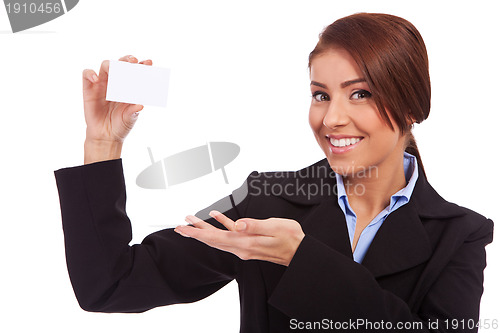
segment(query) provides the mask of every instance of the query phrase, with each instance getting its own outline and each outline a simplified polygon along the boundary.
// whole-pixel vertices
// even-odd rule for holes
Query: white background
[[[0,332],[138,332],[237,332],[239,328],[239,305],[237,285],[233,282],[214,295],[197,303],[159,308],[140,314],[100,314],[83,312],[76,303],[66,270],[58,197],[53,170],[82,164],[85,129],[81,93],[81,73],[84,68],[98,69],[102,60],[132,54],[141,59],[151,58],[157,66],[171,68],[168,108],[146,107],[126,142],[123,157],[128,193],[127,209],[133,223],[134,242],[140,242],[144,236],[163,227],[183,223],[185,215],[194,213],[237,188],[251,171],[295,170],[311,164],[323,157],[308,125],[307,116],[310,97],[308,86],[307,58],[321,30],[336,19],[360,11],[389,13],[401,16],[414,23],[421,33],[428,48],[433,92],[430,118],[414,130],[430,182],[443,197],[500,222],[498,195],[498,126],[500,110],[498,97],[499,59],[498,35],[500,30],[498,1],[225,1],[114,1],[82,0],[74,9],[58,19],[22,33],[11,34],[4,7],[0,7],[0,63],[1,225]],[[150,164],[147,147],[151,147],[156,159],[202,145],[209,141],[231,141],[241,146],[241,154],[226,169],[230,184],[225,184],[220,171],[164,191],[143,190],[135,185],[135,176]],[[497,241],[487,247],[488,260],[481,311],[481,318],[499,320],[500,249]]]

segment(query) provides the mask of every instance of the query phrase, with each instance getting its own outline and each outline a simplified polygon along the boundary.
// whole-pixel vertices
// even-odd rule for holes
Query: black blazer
[[[141,312],[159,306],[197,301],[213,293],[235,278],[238,282],[241,305],[241,332],[245,333],[305,331],[311,329],[363,332],[382,332],[391,326],[394,333],[401,324],[409,332],[430,332],[438,324],[441,331],[452,331],[452,319],[458,321],[459,331],[475,331],[483,285],[483,270],[486,264],[485,245],[492,241],[493,222],[474,212],[446,201],[438,195],[420,171],[410,202],[389,215],[375,237],[361,265],[353,261],[345,218],[337,202],[335,177],[320,171],[330,167],[325,159],[297,172],[252,173],[241,188],[198,214],[214,225],[224,227],[205,214],[212,209],[226,210],[225,214],[235,220],[242,217],[260,218],[279,217],[297,220],[306,235],[288,267],[257,260],[242,260],[232,254],[212,248],[196,240],[180,236],[171,229],[156,232],[146,237],[141,244],[130,246],[131,226],[125,211],[126,194],[121,160],[112,160],[55,171],[60,198],[68,271],[78,301],[83,310],[101,312]]]

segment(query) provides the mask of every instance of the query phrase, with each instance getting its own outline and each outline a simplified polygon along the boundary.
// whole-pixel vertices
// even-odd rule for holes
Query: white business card
[[[169,69],[139,64],[130,63],[122,61],[110,61],[106,100],[111,101],[135,104],[147,105],[165,107],[167,102],[170,71]]]

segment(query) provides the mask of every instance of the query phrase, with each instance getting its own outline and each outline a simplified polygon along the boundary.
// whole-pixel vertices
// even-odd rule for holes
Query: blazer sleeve
[[[176,303],[193,302],[208,296],[221,288],[234,278],[239,259],[233,254],[212,248],[196,240],[183,237],[174,232],[172,228],[156,232],[146,237],[141,244],[129,246],[132,236],[131,224],[125,210],[126,194],[121,159],[56,170],[55,174],[60,200],[67,266],[73,288],[79,304],[84,310],[98,312],[142,312],[154,307]],[[240,200],[238,205],[230,205],[235,203],[234,196],[238,194],[239,189],[232,194],[205,210],[218,209],[221,203],[227,204],[225,214],[233,219],[238,219],[245,208],[246,200]],[[208,222],[218,227],[225,228],[214,219],[206,218]]]
[[[483,271],[486,265],[485,245],[492,241],[493,231],[493,222],[483,218],[479,228],[469,235],[449,260],[427,292],[417,310],[412,311],[406,302],[392,293],[381,288],[369,270],[309,235],[305,236],[290,264],[270,298],[269,303],[297,321],[320,321],[327,319],[344,325],[343,329],[367,332],[392,332],[396,331],[413,332],[477,332],[480,300],[483,290]],[[410,329],[396,329],[398,325],[415,325]],[[379,325],[386,323],[375,330],[374,325]]]

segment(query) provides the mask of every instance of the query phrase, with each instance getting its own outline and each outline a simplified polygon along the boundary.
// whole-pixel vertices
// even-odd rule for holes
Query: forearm
[[[64,169],[56,171],[56,179],[59,192],[68,268],[75,293],[83,309],[91,310],[99,298],[113,285],[116,276],[121,274],[116,271],[112,271],[113,262],[117,261],[121,254],[128,251],[128,244],[131,239],[131,226],[124,209],[125,203],[125,194],[123,176],[121,172],[121,161],[115,161]],[[106,187],[106,191],[94,191],[98,184]],[[112,234],[114,237],[105,237]]]

